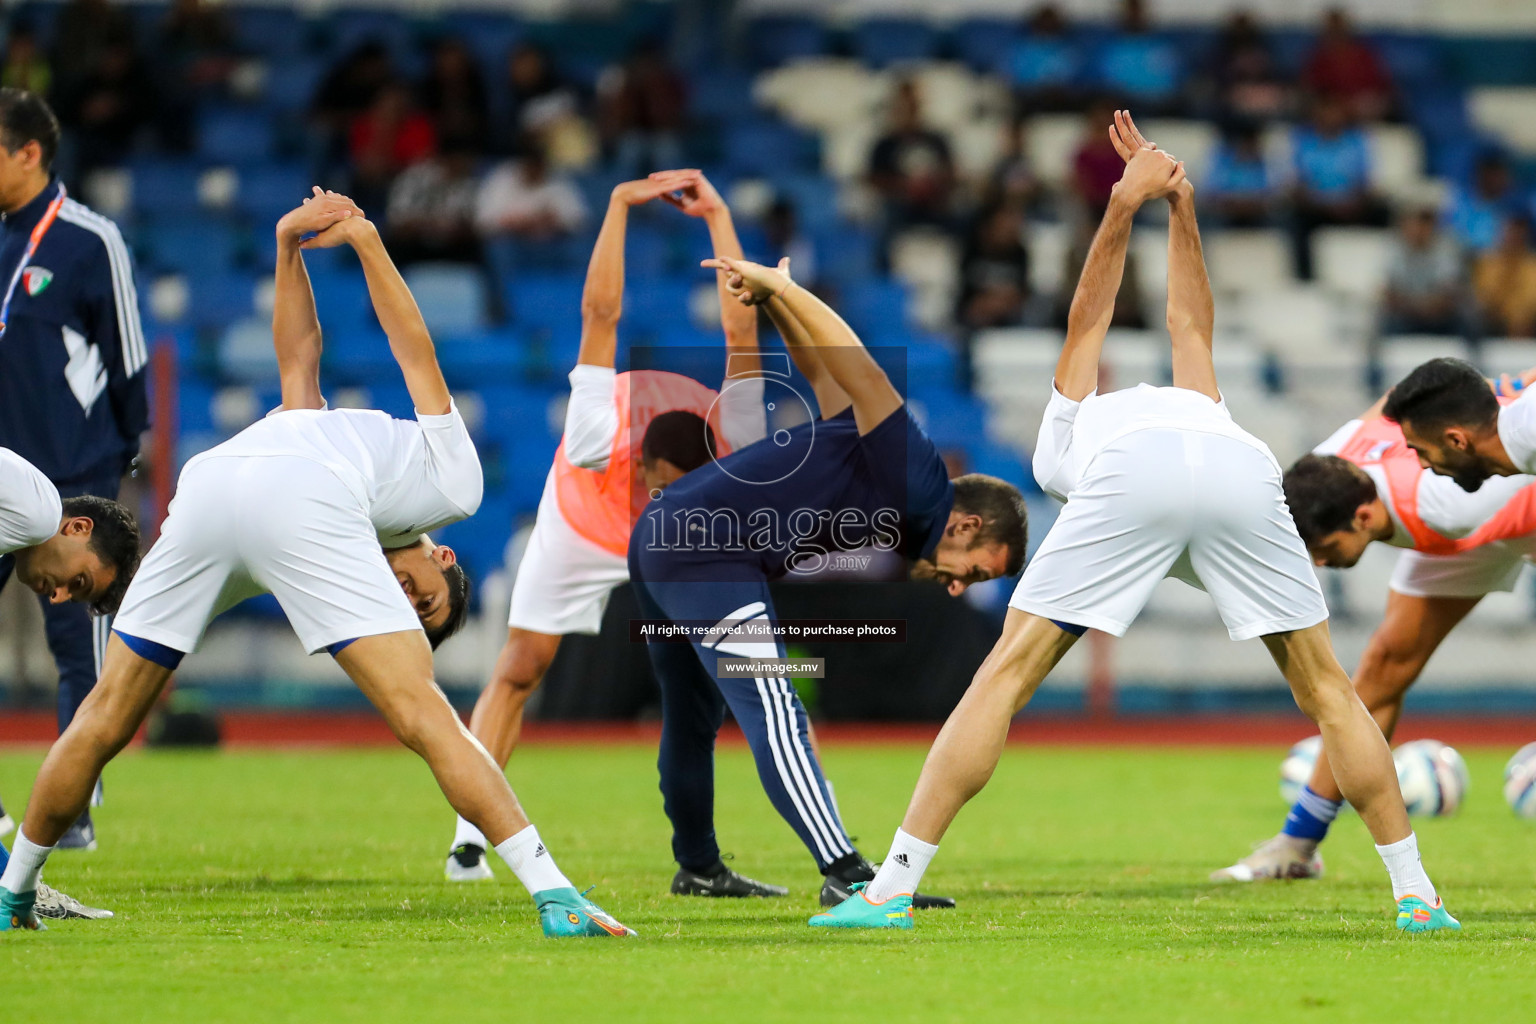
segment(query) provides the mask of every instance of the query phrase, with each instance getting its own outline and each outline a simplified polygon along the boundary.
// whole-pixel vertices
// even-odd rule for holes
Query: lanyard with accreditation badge
[[[32,231],[26,248],[11,278],[0,306],[0,337],[5,333],[8,324],[10,308],[15,291],[32,259],[35,255],[41,241],[53,224],[66,197],[66,189],[60,182],[58,195],[49,203],[42,217]]]

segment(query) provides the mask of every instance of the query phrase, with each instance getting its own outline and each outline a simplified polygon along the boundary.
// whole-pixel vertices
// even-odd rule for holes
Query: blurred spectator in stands
[[[961,263],[957,320],[965,331],[1022,324],[1030,295],[1029,256],[1022,240],[1023,220],[1018,206],[1000,203],[985,208],[979,212],[969,232]]]
[[[1061,282],[1054,303],[1054,326],[1065,329],[1071,304],[1098,221],[1078,223],[1074,231],[1073,242],[1066,256]],[[1140,284],[1136,254],[1133,247],[1126,254],[1121,284],[1115,300],[1111,325],[1118,328],[1144,329],[1148,326]],[[1124,386],[1134,386],[1134,382],[1126,382]]]
[[[1393,105],[1393,89],[1390,77],[1373,47],[1355,34],[1346,12],[1339,7],[1325,13],[1318,44],[1308,59],[1302,75],[1302,85],[1315,96],[1332,96],[1342,101],[1349,117],[1363,121],[1379,120],[1387,116]]]
[[[921,100],[916,81],[903,78],[897,85],[891,107],[889,129],[874,143],[869,160],[869,181],[883,200],[884,236],[882,250],[888,252],[890,240],[903,229],[916,225],[951,227],[956,176],[950,145],[945,136],[924,126],[921,117]]]
[[[1112,190],[1124,171],[1124,163],[1108,138],[1106,126],[1113,122],[1113,105],[1103,100],[1096,100],[1088,110],[1084,124],[1084,133],[1073,158],[1072,192],[1081,201],[1083,220],[1096,226],[1105,213]]]
[[[353,178],[352,197],[364,211],[382,207],[396,176],[408,166],[431,156],[436,152],[437,139],[431,120],[414,105],[411,92],[402,82],[394,81],[382,86],[367,110],[353,119],[348,132],[348,148]]]
[[[1100,89],[1129,97],[1134,108],[1149,112],[1172,112],[1182,105],[1181,93],[1186,75],[1185,59],[1174,42],[1151,31],[1148,14],[1143,0],[1124,0],[1117,32],[1101,46],[1093,61],[1094,84]]]
[[[1294,169],[1292,200],[1294,255],[1297,276],[1303,280],[1312,280],[1310,236],[1316,227],[1328,225],[1384,225],[1388,222],[1388,209],[1373,190],[1369,140],[1365,132],[1350,121],[1349,109],[1339,97],[1327,94],[1315,98],[1311,124],[1298,127],[1292,134]]]
[[[1027,21],[1024,35],[1014,47],[1009,59],[1010,79],[1022,108],[1029,112],[1071,110],[1081,106],[1082,94],[1083,53],[1081,45],[1071,34],[1059,8],[1053,4],[1044,4]]]
[[[507,160],[494,169],[481,185],[476,198],[475,222],[481,237],[487,240],[507,236],[534,241],[547,240],[571,233],[580,228],[587,218],[587,209],[581,193],[567,177],[552,172],[541,148],[534,144],[526,144],[522,157]]]
[[[781,195],[773,201],[764,215],[762,226],[766,255],[775,260],[786,256],[791,259],[791,271],[795,279],[808,289],[816,286],[819,267],[814,241],[801,230],[797,211],[793,201]]]
[[[1230,227],[1263,227],[1273,222],[1278,185],[1263,151],[1259,128],[1256,123],[1244,121],[1228,125],[1215,151],[1203,185],[1203,202],[1216,215],[1215,224]]]
[[[986,183],[984,201],[988,203],[1007,203],[1027,212],[1035,208],[1041,197],[1042,190],[1026,148],[1026,123],[1024,118],[1013,118],[1002,127],[1002,144],[999,157],[990,172]]]
[[[49,96],[53,79],[52,69],[38,42],[34,29],[27,23],[18,21],[12,28],[6,41],[2,67],[0,67],[0,86],[23,89],[42,97]]]
[[[385,239],[396,262],[435,261],[479,263],[482,255],[476,224],[478,146],[471,137],[449,136],[437,155],[408,166],[395,180],[389,192],[385,216]]]
[[[1458,242],[1469,251],[1478,252],[1493,248],[1499,241],[1505,220],[1516,208],[1518,198],[1509,164],[1501,153],[1490,150],[1481,154],[1476,161],[1470,187],[1459,184],[1453,187],[1446,213],[1446,225]]]
[[[520,141],[530,137],[537,139],[551,168],[558,170],[584,170],[597,159],[599,145],[594,128],[583,114],[581,95],[574,86],[559,76],[543,51],[532,44],[522,43],[514,47],[508,55],[506,84],[509,101],[507,117],[498,131],[498,151],[509,154],[516,152]]]
[[[1536,254],[1531,247],[1531,223],[1524,215],[1506,217],[1498,246],[1477,256],[1473,268],[1473,286],[1482,334],[1524,338],[1536,335]]]
[[[489,129],[488,99],[485,81],[473,55],[460,38],[445,37],[436,41],[432,48],[429,68],[418,89],[420,108],[431,119],[439,139],[484,140]]]
[[[603,137],[613,152],[621,173],[644,175],[658,168],[674,167],[683,165],[681,136],[685,123],[687,93],[683,79],[668,63],[659,43],[649,42],[639,46],[623,65],[612,67],[604,72],[598,83]]]
[[[330,166],[345,159],[350,143],[350,133],[354,121],[370,108],[381,90],[396,78],[388,52],[381,42],[370,40],[359,45],[328,72],[318,87],[310,107],[310,118],[316,134],[318,171],[322,177]]]
[[[1218,39],[1213,57],[1211,75],[1215,92],[1214,107],[1220,117],[1265,120],[1283,116],[1291,110],[1291,88],[1278,66],[1266,36],[1251,13],[1239,10],[1228,19]]]
[[[96,73],[110,46],[125,44],[132,45],[133,37],[132,23],[125,9],[106,0],[68,0],[61,9],[55,27],[52,67],[55,78],[55,86],[61,94],[67,90],[75,90],[83,80]]]
[[[142,131],[151,125],[156,115],[157,92],[129,38],[121,38],[104,45],[100,60],[93,70],[60,85],[57,112],[61,123],[73,131],[75,154],[73,175],[79,182],[95,169],[122,164],[132,152]]]
[[[1427,206],[1407,211],[1401,219],[1400,230],[1388,258],[1381,310],[1381,333],[1388,334],[1422,334],[1462,333],[1464,284],[1463,263],[1457,245],[1438,230],[1436,210]]]
[[[173,151],[186,152],[192,150],[197,102],[209,92],[224,89],[238,64],[233,31],[223,10],[199,0],[175,0],[160,26],[155,68],[160,78],[162,101],[158,118],[162,143]]]

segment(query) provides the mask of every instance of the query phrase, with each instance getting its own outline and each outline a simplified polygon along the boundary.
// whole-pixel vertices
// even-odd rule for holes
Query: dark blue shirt
[[[750,568],[770,580],[820,571],[828,553],[870,546],[898,552],[907,560],[931,557],[947,525],[954,491],[938,449],[902,406],[862,437],[850,412],[771,433],[768,438],[682,476],[647,506],[631,537],[630,570],[637,579],[712,580],[728,569]]]
[[[115,224],[81,204],[66,198],[13,293],[6,330],[0,336],[0,445],[14,450],[60,486],[117,477],[133,459],[149,420],[146,387],[148,353],[140,321],[129,253]],[[11,280],[32,233],[60,189],[52,180],[39,196],[14,213],[0,217],[0,296]]]

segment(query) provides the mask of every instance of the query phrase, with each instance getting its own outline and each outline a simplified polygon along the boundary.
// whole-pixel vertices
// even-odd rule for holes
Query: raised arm
[[[275,270],[272,331],[280,378],[283,409],[318,409],[324,406],[319,377],[322,338],[312,289],[303,260],[300,245],[305,235],[320,232],[340,221],[362,213],[355,206],[316,187],[312,196],[280,219],[276,227],[277,255]]]
[[[1214,319],[1214,301],[1205,264],[1195,211],[1193,186],[1186,179],[1167,195],[1170,206],[1169,221],[1166,323],[1171,336],[1173,382],[1175,386],[1197,391],[1216,401],[1220,400],[1212,358]],[[1116,111],[1111,138],[1120,156],[1128,162],[1140,150],[1157,148],[1140,133],[1128,111]]]
[[[904,404],[902,397],[847,323],[816,296],[795,284],[784,272],[747,261],[719,257],[702,262],[704,266],[731,272],[726,285],[734,298],[745,305],[768,304],[771,313],[775,305],[783,304],[783,313],[797,321],[802,331],[785,336],[786,345],[808,345],[815,349],[826,371],[849,397],[860,434],[870,432]]]
[[[1067,332],[1055,375],[1056,389],[1068,400],[1081,401],[1096,390],[1101,349],[1113,317],[1114,304],[1121,285],[1134,214],[1146,201],[1167,194],[1184,180],[1183,165],[1149,147],[1134,154],[1113,190],[1107,210],[1092,240],[1069,312]]]
[[[767,314],[779,332],[794,363],[810,385],[816,398],[821,417],[825,419],[841,414],[853,404],[846,391],[828,373],[818,350],[811,342],[803,327],[782,302],[764,304]],[[780,260],[778,270],[788,278],[790,273],[789,257]]]
[[[354,215],[341,221],[300,245],[304,249],[348,244],[353,248],[363,268],[374,310],[387,337],[393,355],[402,372],[416,411],[424,415],[441,415],[451,412],[451,397],[436,357],[433,342],[414,299],[386,250],[374,225],[364,217]]]

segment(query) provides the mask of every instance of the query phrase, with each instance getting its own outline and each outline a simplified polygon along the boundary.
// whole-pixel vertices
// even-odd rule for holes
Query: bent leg
[[[1405,839],[1411,832],[1389,748],[1380,728],[1354,691],[1332,648],[1326,621],[1304,629],[1263,636],[1264,643],[1290,686],[1298,706],[1317,724],[1342,795],[1355,807],[1378,845],[1388,845]]]
[[[471,715],[470,729],[500,767],[505,768],[520,738],[525,705],[541,683],[559,648],[562,636],[511,627],[508,631],[508,638],[497,659],[490,680],[478,699]]]
[[[336,661],[385,718],[397,738],[427,762],[449,803],[497,846],[530,824],[504,775],[478,740],[469,732],[434,681],[432,655],[424,633],[420,629],[361,637],[336,653]]]
[[[1354,689],[1386,737],[1390,740],[1401,712],[1404,697],[1438,646],[1478,603],[1481,598],[1417,597],[1390,590],[1384,618],[1373,634],[1361,658],[1353,680]],[[1320,753],[1307,787],[1326,800],[1337,802],[1343,799],[1326,751]]]
[[[1010,607],[1001,636],[931,747],[901,827],[908,835],[936,846],[962,806],[986,785],[1000,757],[1012,717],[1026,705],[1040,684],[1078,638],[1047,619]]]

